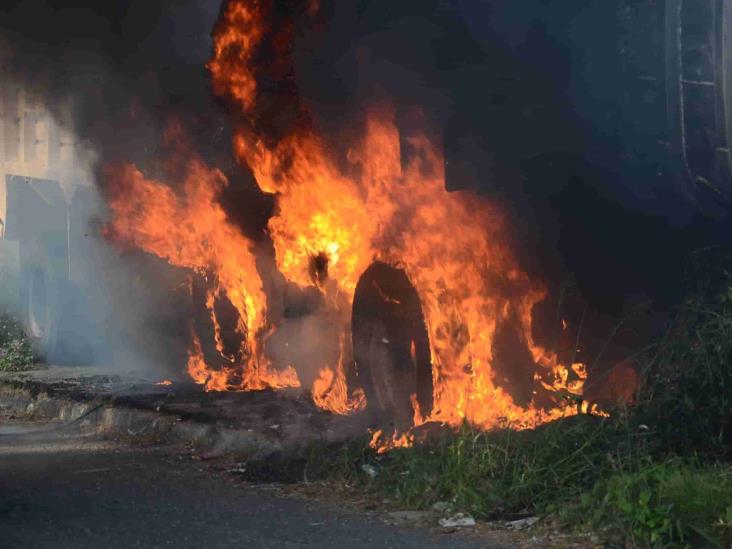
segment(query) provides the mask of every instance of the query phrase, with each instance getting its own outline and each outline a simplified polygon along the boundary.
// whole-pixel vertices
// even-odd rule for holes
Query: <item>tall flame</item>
[[[332,306],[350,310],[359,275],[376,259],[404,268],[420,297],[430,338],[435,384],[435,406],[429,419],[457,425],[465,419],[486,428],[505,420],[530,426],[561,414],[517,406],[509,395],[495,384],[492,352],[497,323],[515,314],[519,319],[524,337],[536,360],[559,379],[566,376],[554,357],[536,345],[531,338],[531,307],[545,296],[517,266],[505,244],[504,221],[499,211],[470,193],[445,191],[442,157],[425,136],[409,138],[414,160],[402,167],[399,132],[388,112],[374,112],[369,118],[361,145],[347,154],[358,176],[347,177],[340,173],[315,134],[300,135],[271,149],[258,142],[253,147],[243,135],[238,135],[235,151],[252,168],[262,189],[279,191],[277,215],[268,224],[274,242],[278,267],[289,280],[304,286],[313,284],[309,266],[314,255],[326,255],[335,288],[322,290],[346,298],[332,301]]]
[[[577,411],[557,401],[555,408],[519,405],[497,382],[492,348],[499,323],[512,321],[519,326],[524,345],[532,351],[538,385],[569,394],[580,394],[585,373],[581,364],[568,368],[558,363],[556,356],[537,345],[531,335],[531,310],[545,293],[522,272],[507,245],[506,219],[494,205],[468,192],[446,192],[442,152],[424,133],[405,138],[410,154],[403,154],[392,110],[387,105],[369,110],[361,140],[344,151],[329,148],[308,123],[301,123],[275,141],[265,139],[255,131],[258,100],[256,54],[267,33],[265,26],[267,3],[263,0],[229,0],[214,33],[214,56],[208,65],[216,93],[230,99],[244,118],[233,139],[236,158],[251,169],[262,192],[276,193],[277,208],[267,227],[275,249],[276,266],[287,280],[301,287],[317,287],[335,318],[342,319],[339,362],[323,365],[312,389],[314,401],[320,407],[345,415],[365,407],[364,393],[348,390],[344,368],[350,343],[348,321],[359,277],[376,259],[403,269],[419,294],[430,340],[434,385],[434,405],[430,416],[424,418],[415,403],[415,424],[434,420],[457,426],[465,420],[484,429],[506,422],[521,426],[530,426]],[[270,368],[260,340],[267,327],[266,300],[251,243],[228,220],[217,199],[226,178],[196,159],[189,161],[182,196],[128,166],[111,173],[127,191],[111,199],[115,218],[110,230],[114,236],[177,264],[214,277],[215,286],[208,299],[223,293],[241,315],[237,330],[245,339],[247,363],[214,369],[206,365],[200,343],[194,333],[188,369],[192,377],[212,390],[298,385],[293,368],[280,372]],[[317,256],[327,267],[327,276],[314,276],[312,265]],[[391,445],[409,443],[414,437],[393,435]],[[243,372],[240,383],[233,385],[234,371]],[[309,2],[308,12],[317,11],[317,2]],[[215,323],[214,306],[208,306]]]
[[[229,183],[220,171],[206,167],[201,160],[194,157],[184,163],[186,170],[180,197],[164,183],[148,179],[134,166],[128,165],[106,170],[115,192],[108,202],[115,216],[107,228],[109,236],[154,254],[177,266],[186,267],[204,276],[213,276],[215,287],[208,295],[207,304],[217,325],[212,303],[215,295],[225,295],[240,315],[235,329],[243,338],[243,355],[247,357],[245,365],[229,366],[214,371],[206,367],[198,338],[193,338],[188,370],[193,379],[210,390],[224,390],[228,388],[259,389],[267,387],[295,386],[299,384],[293,369],[282,372],[270,370],[261,350],[260,333],[266,325],[266,299],[257,269],[251,242],[229,221],[218,201],[219,192]],[[235,379],[242,369],[246,374],[241,380]]]

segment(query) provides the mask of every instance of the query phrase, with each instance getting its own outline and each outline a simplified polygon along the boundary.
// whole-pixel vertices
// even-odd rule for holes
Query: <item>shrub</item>
[[[703,305],[691,299],[679,313],[665,336],[642,366],[643,382],[637,405],[633,412],[640,422],[646,423],[657,433],[667,450],[682,454],[690,451],[721,453],[729,452],[732,441],[732,304],[725,302]]]
[[[13,318],[6,314],[0,314],[0,371],[20,371],[29,369],[32,367],[34,360],[32,345],[27,336],[22,326]]]
[[[699,546],[722,547],[729,543],[732,530],[732,469],[716,466],[684,463],[676,458],[658,463],[646,462],[642,466],[614,474],[607,478],[599,480],[592,491],[583,495],[577,512],[587,515],[591,524],[598,528],[612,530],[619,541],[634,545],[669,546]]]

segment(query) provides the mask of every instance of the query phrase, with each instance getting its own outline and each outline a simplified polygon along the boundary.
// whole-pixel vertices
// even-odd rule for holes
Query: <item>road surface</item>
[[[256,487],[238,485],[225,476],[214,474],[200,463],[167,448],[134,447],[77,433],[40,426],[5,422],[0,419],[0,548],[195,548],[244,547],[249,548],[332,547],[353,549],[363,547],[445,548],[499,547],[463,534],[437,535],[426,530],[404,529],[388,525],[369,515],[322,503],[278,496]]]

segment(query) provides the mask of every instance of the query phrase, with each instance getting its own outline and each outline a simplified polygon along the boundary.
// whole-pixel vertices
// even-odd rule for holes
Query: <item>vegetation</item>
[[[677,455],[661,451],[656,433],[628,417],[618,420],[580,416],[546,425],[533,431],[501,430],[481,433],[466,426],[457,433],[380,455],[367,448],[366,441],[341,445],[311,445],[293,459],[272,460],[247,466],[249,479],[291,481],[323,479],[347,484],[380,498],[387,498],[409,509],[428,509],[438,502],[446,502],[452,508],[485,519],[515,518],[531,514],[550,515],[565,527],[598,531],[607,541],[622,545],[657,547],[727,547],[732,540],[732,466],[719,456]]]
[[[21,324],[7,314],[0,313],[0,371],[21,371],[30,369],[34,364],[33,348]]]
[[[428,508],[437,502],[448,502],[454,509],[487,519],[524,516],[528,513],[551,516],[567,526],[598,531],[606,540],[622,545],[658,547],[730,547],[732,537],[732,280],[726,271],[720,283],[713,284],[698,273],[692,277],[696,285],[663,336],[636,359],[641,381],[635,405],[614,410],[607,419],[585,415],[554,422],[531,431],[497,430],[484,433],[465,426],[457,433],[429,438],[425,443],[379,455],[367,448],[366,441],[336,447],[317,445],[305,449],[283,469],[270,459],[264,467],[271,479],[273,470],[288,471],[285,480],[328,479],[359,486],[363,490],[398,502],[408,508]],[[254,478],[262,472],[255,467],[248,469]]]
[[[659,451],[656,433],[637,425],[627,416],[621,420],[605,419],[585,415],[558,421],[532,431],[498,430],[484,433],[466,426],[457,433],[430,439],[424,443],[380,455],[368,448],[366,440],[338,445],[321,443],[302,449],[296,454],[247,463],[245,476],[251,480],[291,482],[323,480],[347,486],[354,491],[388,499],[408,509],[429,509],[438,501],[482,519],[512,519],[530,515],[549,516],[569,529],[595,530],[607,541],[622,546],[651,547],[727,547],[732,540],[732,466],[719,457],[679,456]]]
[[[727,547],[732,539],[732,466],[707,465],[675,459],[669,459],[661,462],[642,461],[627,469],[598,480],[592,490],[582,495],[580,503],[573,506],[574,511],[586,517],[585,523],[604,530],[608,536],[642,545]]]

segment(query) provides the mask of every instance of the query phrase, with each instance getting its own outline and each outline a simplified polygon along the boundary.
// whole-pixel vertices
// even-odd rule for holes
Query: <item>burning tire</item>
[[[352,329],[355,384],[363,389],[367,397],[369,409],[381,418],[390,420],[401,427],[413,423],[413,398],[418,403],[420,412],[425,415],[431,411],[433,385],[428,333],[426,329],[419,297],[404,271],[377,261],[364,272],[356,288],[352,312]]]

